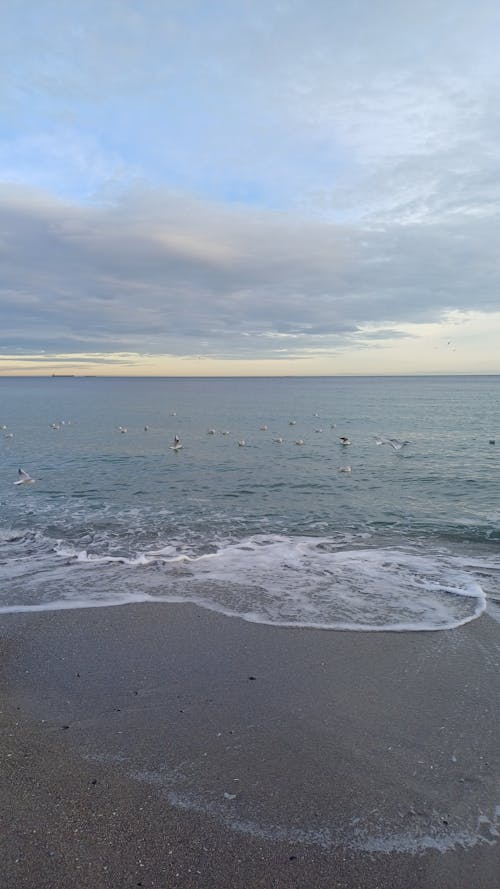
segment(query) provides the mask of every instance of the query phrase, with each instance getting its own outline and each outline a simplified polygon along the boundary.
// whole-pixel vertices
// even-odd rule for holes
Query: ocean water
[[[120,605],[129,602],[189,602],[247,620],[274,624],[348,630],[447,630],[477,618],[486,608],[496,620],[500,612],[500,377],[191,379],[75,378],[0,378],[0,612]],[[33,485],[14,485],[20,467],[36,479]],[[408,442],[397,450],[379,437]],[[350,445],[342,445],[339,436],[348,436]],[[176,434],[183,447],[172,448]]]

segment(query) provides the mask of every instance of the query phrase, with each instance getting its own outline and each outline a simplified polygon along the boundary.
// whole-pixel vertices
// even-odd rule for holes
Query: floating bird
[[[149,426],[147,425],[144,426],[144,431],[148,431],[149,430]]]
[[[299,439],[295,441],[295,444],[300,446],[304,445],[304,440],[300,439]]]
[[[274,439],[273,440],[274,443],[282,444],[283,442],[283,438],[279,437]]]
[[[348,465],[344,466],[338,467],[338,471],[341,472],[346,473],[350,473],[352,470],[350,465]]]
[[[245,439],[244,441],[243,439],[238,441],[238,446],[243,447],[246,445]]]
[[[340,442],[343,446],[347,446],[351,444],[351,443],[348,437],[346,436],[340,436]]]
[[[118,428],[119,432],[123,434],[127,433],[128,430],[127,427],[125,427],[119,426]]]
[[[210,435],[214,435],[216,434],[216,430],[214,429],[209,429],[208,431],[207,429],[207,434]]]
[[[411,442],[405,440],[401,440],[393,438],[387,438],[380,436],[375,436],[375,440],[377,445],[381,445],[386,444],[390,445],[394,450],[399,450]]]
[[[290,422],[289,420],[289,425],[291,426],[296,425],[296,421],[295,420],[291,420]]]
[[[268,427],[267,425],[263,425],[260,427],[260,431],[267,431]]]
[[[36,480],[23,470],[19,467],[18,472],[19,479],[14,483],[14,485],[29,484],[33,484]]]
[[[181,445],[180,437],[176,434],[174,437],[174,441],[173,445],[170,446],[170,448],[176,451],[182,448],[182,443]]]

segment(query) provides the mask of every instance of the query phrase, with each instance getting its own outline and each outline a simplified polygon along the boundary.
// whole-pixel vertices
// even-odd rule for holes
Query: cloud
[[[65,352],[129,352],[180,355],[201,354],[226,358],[267,357],[285,353],[290,357],[351,347],[368,337],[380,342],[401,337],[400,324],[434,322],[450,317],[449,312],[496,311],[498,270],[495,230],[489,218],[453,216],[432,224],[393,223],[382,228],[341,225],[274,212],[223,206],[168,192],[135,190],[112,204],[84,207],[25,189],[4,188],[0,194],[2,285],[0,298],[5,321],[0,332],[0,348],[9,354],[17,348]]]
[[[213,199],[310,212],[346,213],[350,219],[415,201],[418,209],[429,193],[441,192],[442,173],[457,171],[457,181],[474,177],[488,152],[493,157],[499,136],[496,96],[500,65],[497,49],[498,9],[491,0],[480,0],[473,8],[463,0],[447,0],[438,6],[429,0],[412,7],[401,2],[353,4],[290,2],[237,4],[220,0],[210,11],[203,2],[186,2],[176,9],[155,0],[98,3],[93,0],[68,5],[42,0],[23,16],[21,4],[6,4],[0,33],[0,102],[4,135],[0,166],[9,181],[30,182],[63,196],[86,197],[111,183],[140,178],[164,187],[175,187]]]
[[[200,0],[188,0],[176,8],[159,0],[61,3],[43,0],[37,4],[7,4],[0,14],[0,106],[3,134],[0,150],[1,351],[10,355],[21,349],[54,354],[121,353],[255,360],[305,358],[418,345],[429,325],[452,325],[453,313],[495,313],[499,276],[496,238],[500,201],[498,9],[492,0],[407,3],[398,2],[345,4],[291,0],[237,4],[220,0],[210,9]]]

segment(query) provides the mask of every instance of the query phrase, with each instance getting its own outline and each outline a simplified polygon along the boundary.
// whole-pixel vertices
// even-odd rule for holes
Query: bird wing
[[[388,439],[387,442],[389,444],[396,450],[400,449],[404,446],[409,443],[409,442],[405,440],[401,441],[397,439]]]

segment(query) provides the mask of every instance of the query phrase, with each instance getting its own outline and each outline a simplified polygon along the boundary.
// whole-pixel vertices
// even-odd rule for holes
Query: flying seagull
[[[19,467],[18,472],[19,479],[13,484],[15,485],[28,484],[32,484],[36,481],[30,475],[20,468]]]
[[[401,440],[394,438],[387,438],[380,436],[375,436],[375,440],[377,445],[381,445],[386,444],[390,445],[393,449],[397,451],[411,442],[405,440]]]

